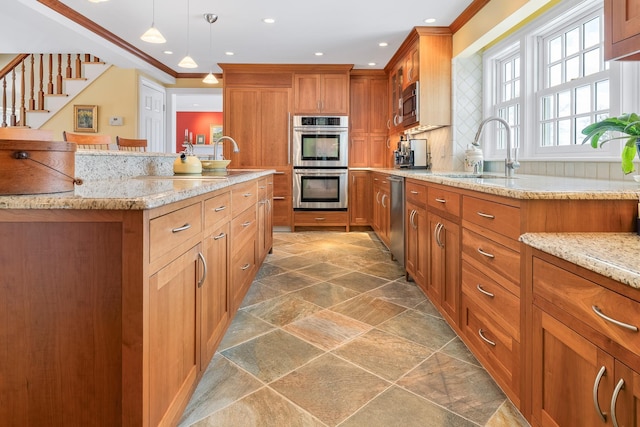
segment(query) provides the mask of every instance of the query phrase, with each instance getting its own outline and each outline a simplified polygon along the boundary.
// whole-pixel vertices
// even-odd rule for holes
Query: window
[[[622,65],[604,61],[603,50],[604,37],[602,0],[570,0],[562,2],[521,29],[484,52],[484,116],[498,116],[508,121],[512,128],[512,137],[521,159],[562,160],[591,158],[596,159],[618,159],[622,145],[616,142],[606,143],[603,149],[595,150],[583,142],[582,128],[605,117],[621,114],[624,100],[619,89],[623,83]],[[497,159],[505,156],[506,131],[502,125],[492,121],[484,133],[485,157]],[[637,99],[625,104],[632,105],[631,111],[637,110]],[[637,72],[633,72],[626,77],[630,84]]]

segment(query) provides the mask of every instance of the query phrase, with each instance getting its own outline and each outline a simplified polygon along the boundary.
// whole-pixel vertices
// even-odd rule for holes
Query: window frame
[[[543,39],[561,31],[567,31],[579,21],[598,12],[602,15],[603,5],[602,0],[565,0],[525,25],[520,29],[487,49],[483,54],[483,117],[497,116],[499,75],[496,67],[508,57],[520,52],[520,136],[519,160],[532,161],[619,161],[623,142],[618,140],[610,141],[598,149],[594,149],[588,144],[573,144],[543,147],[540,145],[541,137],[539,93],[546,70],[541,62],[544,51],[541,45]],[[609,61],[609,116],[616,116],[626,112],[637,112],[640,98],[638,77],[640,76],[638,63]],[[506,156],[506,149],[500,149],[489,141],[496,141],[502,126],[492,121],[483,132],[484,137],[482,143],[486,160],[503,160]],[[590,75],[584,78],[585,83],[595,75]],[[605,20],[601,17],[601,26]]]

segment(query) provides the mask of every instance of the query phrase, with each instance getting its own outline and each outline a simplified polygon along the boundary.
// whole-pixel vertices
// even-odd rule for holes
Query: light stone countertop
[[[111,178],[85,181],[82,185],[76,185],[74,191],[58,193],[28,195],[0,196],[0,209],[94,209],[117,210],[138,210],[155,208],[170,203],[179,201],[274,173],[272,169],[258,170],[247,169],[241,172],[233,171],[233,175],[212,180],[206,179],[206,171],[203,179],[191,176],[182,179],[170,175]]]
[[[506,178],[504,174],[492,173],[483,173],[481,178],[469,173],[459,172],[434,171],[403,169],[374,169],[369,170],[386,173],[469,190],[517,199],[542,199],[607,200],[627,200],[640,198],[640,183],[617,181],[534,175],[521,175],[517,174],[512,178]]]
[[[610,278],[640,290],[640,237],[637,233],[525,233],[519,240],[532,247]]]

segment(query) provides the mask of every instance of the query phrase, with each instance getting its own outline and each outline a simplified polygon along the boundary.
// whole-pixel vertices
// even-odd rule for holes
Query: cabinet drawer
[[[390,191],[390,183],[388,180],[388,175],[381,174],[375,173],[373,176],[372,181],[374,188],[374,194],[377,188],[379,192],[384,190],[388,192]]]
[[[235,251],[231,259],[231,275],[232,291],[234,300],[239,304],[243,297],[244,291],[253,279],[253,275],[256,269],[256,259],[255,238],[251,238]]]
[[[255,206],[258,200],[257,189],[257,183],[255,180],[250,182],[234,185],[232,188],[232,215],[234,218],[252,205]]]
[[[257,183],[258,189],[258,200],[264,200],[267,196],[273,192],[273,182],[271,176],[268,177],[260,178]]]
[[[499,274],[510,281],[516,283],[520,283],[520,256],[519,252],[515,251],[467,229],[463,229],[462,240],[462,253],[463,259],[469,258],[478,262],[481,267],[481,271],[490,277],[495,273]]]
[[[533,257],[533,285],[534,303],[537,298],[543,298],[616,343],[636,354],[640,354],[640,333],[618,325],[599,316],[594,310],[595,307],[604,315],[614,320],[640,329],[640,303],[612,291],[543,260]]]
[[[427,195],[427,186],[416,182],[415,181],[407,180],[405,186],[406,201],[412,203],[421,207],[426,207]]]
[[[150,220],[149,235],[150,242],[149,255],[151,261],[170,251],[183,242],[201,233],[202,229],[201,204],[197,203]]]
[[[473,350],[474,354],[482,363],[497,381],[511,400],[518,406],[519,402],[520,380],[520,343],[510,334],[505,331],[492,320],[491,316],[486,313],[463,295],[462,300],[462,334],[469,345]]]
[[[251,238],[254,238],[257,232],[256,211],[255,209],[248,209],[240,215],[234,218],[231,223],[231,241],[232,251],[235,252],[237,248],[242,246],[245,242]]]
[[[231,195],[229,191],[208,199],[204,203],[204,225],[205,229],[212,227],[217,227],[221,224],[230,220],[231,216]]]
[[[348,212],[336,211],[296,211],[294,214],[294,222],[296,226],[346,226],[348,222]]]
[[[446,190],[444,188],[437,186],[430,186],[428,190],[428,206],[442,212],[448,213],[456,217],[460,217],[460,207],[461,195],[457,193]]]
[[[289,171],[277,171],[273,176],[273,189],[274,195],[281,196],[291,195],[292,191],[292,184],[291,175]]]
[[[472,301],[485,312],[488,313],[493,320],[518,341],[520,341],[520,299],[516,296],[469,264],[463,261],[462,264],[462,292],[464,297]]]
[[[517,240],[521,234],[520,229],[520,212],[519,208],[498,203],[469,196],[464,196],[463,201],[463,212],[462,219],[513,239]]]

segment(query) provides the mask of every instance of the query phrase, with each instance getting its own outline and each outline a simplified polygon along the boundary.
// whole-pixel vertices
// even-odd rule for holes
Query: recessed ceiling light
[[[226,54],[225,55],[229,56],[233,56],[234,54],[234,52],[228,51],[224,53]]]
[[[172,55],[173,53],[173,51],[167,50],[166,49],[163,53],[168,55]]]
[[[105,2],[109,0],[89,0],[89,2],[96,3]]]
[[[433,23],[437,20],[434,18],[428,18],[423,21],[428,24]]]
[[[315,56],[323,56],[323,52],[317,52],[316,51]]]
[[[378,45],[381,47],[387,47],[388,45],[388,43],[386,42],[380,42]]]
[[[369,62],[368,65],[371,66],[375,66],[378,65],[374,62]]]
[[[275,23],[275,19],[271,18],[265,18],[264,17],[263,22],[267,24],[271,24]]]

